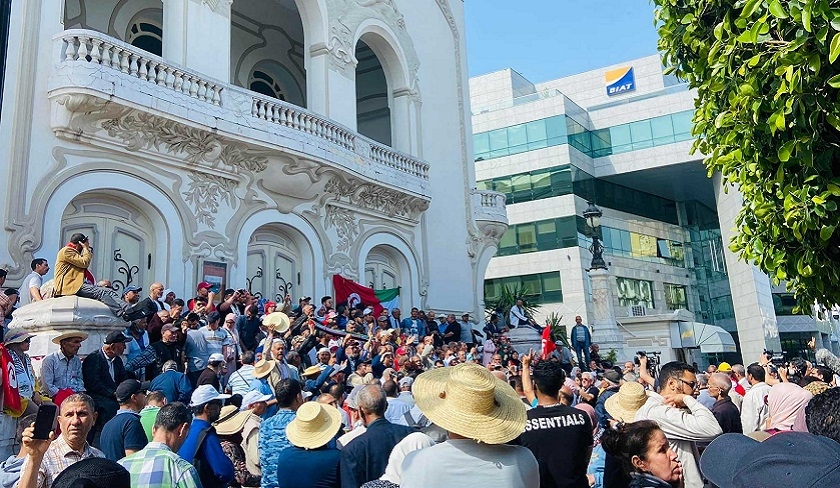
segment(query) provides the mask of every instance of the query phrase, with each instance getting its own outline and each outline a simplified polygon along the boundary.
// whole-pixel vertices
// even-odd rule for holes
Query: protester
[[[259,443],[260,461],[262,472],[262,488],[276,488],[280,486],[278,476],[277,461],[282,451],[293,447],[286,435],[286,428],[295,418],[297,409],[304,403],[300,382],[293,379],[282,379],[274,386],[274,393],[278,408],[277,413],[270,417],[263,419],[259,435]]]
[[[129,486],[131,476],[125,468],[113,461],[101,458],[93,457],[94,458],[83,459],[70,466],[59,474],[53,482],[53,488],[113,488],[117,486]]]
[[[535,487],[541,483],[538,461],[526,447],[505,445],[524,431],[527,420],[526,408],[514,390],[505,382],[494,377],[486,368],[470,363],[450,368],[440,368],[422,373],[415,381],[413,389],[417,405],[430,420],[448,431],[450,439],[446,442],[410,453],[402,464],[401,488],[448,486],[456,479],[467,480],[473,486]]]
[[[828,437],[840,443],[840,417],[837,416],[840,411],[840,388],[831,388],[820,394],[813,397],[809,402],[805,409],[806,423],[808,431],[813,434]]]
[[[334,440],[341,428],[341,416],[334,406],[312,402],[301,405],[294,420],[286,427],[286,435],[293,447],[281,451],[277,459],[277,478],[279,488],[325,488],[341,486],[339,468],[340,452],[335,446]]]
[[[102,346],[95,352],[87,356],[82,364],[82,372],[86,393],[93,398],[96,406],[97,418],[94,428],[91,432],[89,440],[94,443],[94,437],[102,430],[103,426],[115,416],[119,407],[118,402],[115,397],[117,387],[125,381],[133,378],[133,374],[126,370],[123,364],[121,356],[125,352],[126,344],[132,340],[120,332],[111,332],[106,337]],[[108,458],[114,461],[120,458]]]
[[[720,373],[714,373],[710,378],[708,387],[711,397],[715,399],[715,403],[711,410],[721,428],[723,433],[743,433],[740,414],[739,410],[732,401],[729,392],[732,387],[732,382],[726,374]]]
[[[87,443],[87,437],[94,424],[96,416],[93,399],[84,393],[77,393],[69,396],[61,403],[58,424],[62,434],[57,438],[43,440],[33,439],[35,423],[23,431],[22,443],[26,456],[17,488],[52,488],[54,481],[59,474],[73,464],[84,459],[95,457],[104,458],[104,454]]]
[[[796,384],[788,382],[782,382],[771,387],[767,397],[768,411],[768,418],[762,431],[752,433],[750,436],[760,441],[779,433],[794,430],[797,418],[805,416],[805,408],[813,395]]]
[[[365,432],[345,445],[341,452],[341,486],[345,488],[355,488],[369,481],[379,478],[384,473],[391,450],[399,441],[412,432],[410,428],[400,425],[393,424],[384,418],[388,404],[385,392],[379,385],[365,385],[360,391],[356,399],[362,421],[366,428]]]
[[[122,382],[116,389],[115,396],[120,407],[113,418],[103,426],[100,442],[100,446],[107,459],[115,461],[140,450],[148,444],[148,439],[143,428],[139,413],[145,407],[145,393],[141,384],[138,380],[130,379]]]
[[[18,390],[22,403],[21,408],[22,410],[21,417],[36,413],[38,407],[42,402],[40,393],[36,391],[36,377],[31,363],[31,359],[27,352],[30,347],[31,340],[35,335],[29,333],[22,329],[12,329],[5,334],[4,343],[14,365],[15,379],[16,377]]]
[[[586,474],[593,447],[593,426],[588,415],[578,409],[562,405],[559,400],[559,392],[565,381],[565,372],[559,362],[543,360],[538,362],[533,368],[532,379],[536,394],[537,406],[527,412],[528,420],[520,437],[520,443],[534,454],[539,464],[540,472],[540,486],[544,488],[556,487],[587,488],[589,484]]]
[[[59,392],[65,397],[75,393],[81,393],[85,391],[81,360],[77,355],[83,341],[87,339],[88,334],[82,331],[72,330],[61,334],[52,339],[53,343],[59,345],[60,350],[46,356],[42,362],[41,368],[42,380],[48,394],[56,404],[62,403],[56,399]]]
[[[151,441],[153,437],[153,427],[160,409],[168,403],[167,399],[162,391],[149,391],[146,395],[146,403],[142,410],[139,413],[142,426],[148,440]]]
[[[410,453],[433,446],[435,443],[429,436],[421,432],[414,432],[402,439],[393,449],[389,457],[385,472],[379,479],[370,481],[362,485],[362,488],[399,488],[403,474],[402,466],[406,456]]]
[[[717,486],[724,488],[751,488],[764,487],[805,488],[823,488],[840,486],[840,444],[828,438],[800,432],[788,432],[782,435],[776,435],[760,442],[748,436],[737,434],[725,434],[717,438],[705,449],[701,462],[702,474]]]
[[[177,371],[177,364],[174,360],[170,360],[162,365],[162,373],[154,378],[149,385],[149,391],[159,391],[163,393],[167,401],[171,403],[176,401],[184,403],[188,401],[192,393],[193,389],[185,373]]]
[[[625,470],[631,477],[629,488],[676,488],[682,486],[683,469],[677,455],[671,447],[664,433],[658,426],[656,422],[649,420],[641,420],[636,422],[619,424],[613,429],[607,429],[602,438],[602,443],[606,452],[620,459]]]
[[[260,476],[256,475],[248,470],[245,451],[242,446],[243,436],[243,429],[251,414],[247,411],[242,411],[234,405],[227,405],[222,408],[219,419],[213,424],[221,443],[222,450],[231,462],[234,469],[234,479],[233,486],[244,487],[258,487],[260,483]]]
[[[196,388],[192,395],[190,405],[194,416],[188,436],[178,451],[178,455],[196,467],[202,486],[206,488],[224,487],[234,480],[234,470],[232,464],[222,451],[220,441],[212,425],[219,418],[223,402],[231,396],[222,394],[209,385],[203,385]]]
[[[267,407],[266,402],[274,398],[272,395],[264,395],[254,389],[243,396],[240,410],[249,412],[249,414],[242,429],[242,437],[241,446],[245,455],[245,459],[247,470],[256,477],[262,477],[262,472],[260,462],[259,439],[259,434],[262,420],[261,415],[265,412]]]
[[[244,351],[240,357],[241,367],[230,373],[226,389],[228,393],[235,394],[244,395],[253,388],[255,383],[254,374],[254,368],[255,356],[253,351]]]
[[[161,408],[154,423],[152,440],[141,450],[118,461],[131,474],[131,488],[160,488],[164,487],[181,488],[200,488],[201,484],[197,471],[191,464],[176,454],[187,438],[192,420],[190,409],[182,403],[176,401]]]

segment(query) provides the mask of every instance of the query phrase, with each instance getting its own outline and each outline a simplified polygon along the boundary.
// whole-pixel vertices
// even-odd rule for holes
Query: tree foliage
[[[801,303],[837,303],[840,297],[840,234],[837,230],[840,189],[840,67],[840,2],[833,0],[655,0],[659,45],[669,70],[690,83],[698,91],[694,121],[695,149],[708,157],[705,161],[710,175],[719,170],[725,181],[738,187],[745,201],[736,223],[738,232],[729,248],[767,273],[777,282],[785,279]]]
[[[528,317],[534,317],[540,308],[539,304],[530,304],[527,298],[531,293],[527,286],[520,284],[503,285],[500,291],[499,297],[493,300],[486,300],[485,305],[485,310],[486,318],[489,322],[490,316],[494,313],[500,313],[502,320],[506,323],[508,319],[511,309],[516,303],[516,299],[523,299],[523,309]]]

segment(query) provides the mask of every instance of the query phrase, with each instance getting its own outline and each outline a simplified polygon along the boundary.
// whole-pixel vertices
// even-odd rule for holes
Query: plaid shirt
[[[51,443],[45,454],[38,472],[37,488],[50,488],[55,478],[64,470],[73,464],[84,459],[95,457],[105,458],[101,451],[86,444],[82,452],[73,450],[67,443],[63,436],[60,436]],[[30,457],[27,456],[21,469],[21,473],[25,470],[27,465],[30,461]]]
[[[129,471],[131,478],[131,488],[199,488],[201,484],[196,469],[188,462],[170,450],[168,446],[159,442],[150,442],[145,448],[138,452],[121,459],[119,463]]]

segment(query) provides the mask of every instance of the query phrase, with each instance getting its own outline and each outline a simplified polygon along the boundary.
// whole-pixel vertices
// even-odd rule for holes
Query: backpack
[[[199,454],[202,450],[207,435],[213,427],[204,427],[199,432],[195,450],[190,457],[185,459],[193,465],[199,475],[202,487],[207,488],[224,488],[225,486],[216,476],[211,466],[202,459]]]
[[[410,427],[429,436],[436,444],[439,443],[444,442],[448,439],[448,435],[447,431],[431,422],[426,416],[421,414],[420,418],[416,420],[411,416],[411,410],[404,412],[404,418]]]

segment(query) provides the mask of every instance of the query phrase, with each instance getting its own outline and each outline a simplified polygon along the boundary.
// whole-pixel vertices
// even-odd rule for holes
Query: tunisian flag
[[[398,301],[400,288],[387,289],[383,290],[374,290],[347,279],[339,275],[333,275],[333,282],[335,293],[335,304],[345,302],[352,308],[359,304],[373,308],[374,315],[378,317],[384,308],[389,310],[395,306]]]
[[[12,417],[17,418],[22,414],[25,408],[22,404],[21,397],[19,393],[14,364],[11,356],[4,346],[0,344],[0,367],[2,367],[2,406],[3,412]]]
[[[551,327],[547,325],[543,330],[542,335],[542,359],[545,359],[557,348],[551,338]]]

